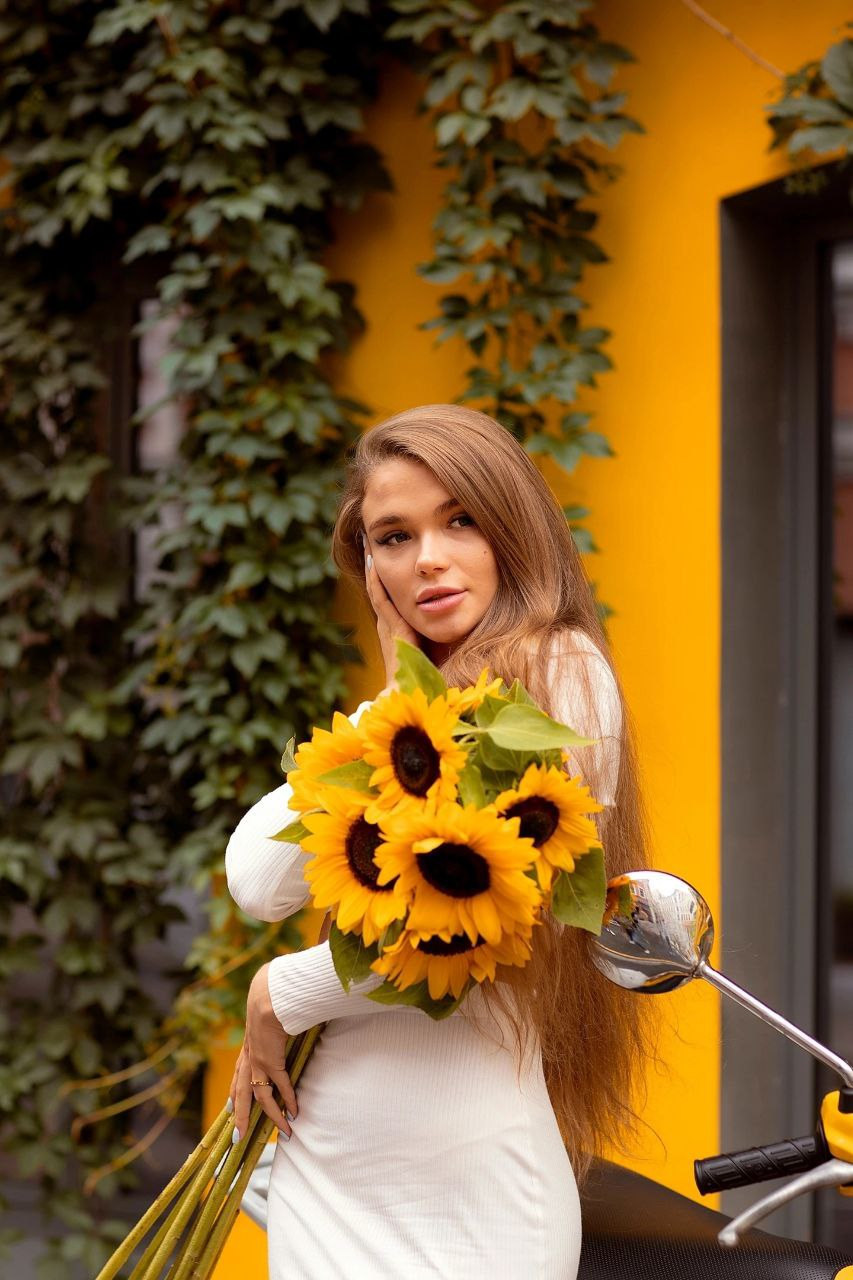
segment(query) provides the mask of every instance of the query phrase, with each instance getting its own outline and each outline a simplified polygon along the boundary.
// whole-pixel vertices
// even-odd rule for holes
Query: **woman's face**
[[[381,463],[368,478],[362,505],[362,518],[375,568],[391,599],[403,619],[428,641],[428,652],[439,662],[474,628],[486,612],[498,589],[499,573],[491,546],[462,506],[423,463],[397,457]],[[429,603],[430,596],[453,589],[442,602]]]

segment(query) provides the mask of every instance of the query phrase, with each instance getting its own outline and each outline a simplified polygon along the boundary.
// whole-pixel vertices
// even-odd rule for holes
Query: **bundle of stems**
[[[157,1225],[156,1229],[130,1273],[129,1280],[209,1280],[237,1216],[244,1191],[275,1125],[255,1102],[252,1108],[246,1132],[237,1144],[232,1142],[234,1119],[225,1106],[193,1152],[101,1270],[95,1280],[112,1280]],[[285,1067],[295,1088],[323,1026],[316,1026],[288,1040]]]

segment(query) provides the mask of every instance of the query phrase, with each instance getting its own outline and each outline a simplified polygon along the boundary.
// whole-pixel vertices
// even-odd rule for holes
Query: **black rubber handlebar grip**
[[[826,1161],[830,1155],[823,1134],[814,1135],[786,1140],[768,1145],[694,1161],[694,1174],[697,1187],[701,1194],[737,1188],[807,1171]]]

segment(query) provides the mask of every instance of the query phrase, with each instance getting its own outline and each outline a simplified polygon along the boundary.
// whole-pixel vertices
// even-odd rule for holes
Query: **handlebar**
[[[750,1185],[785,1176],[806,1172],[830,1159],[830,1152],[823,1133],[820,1129],[816,1134],[805,1136],[694,1161],[694,1174],[697,1187],[702,1195]]]

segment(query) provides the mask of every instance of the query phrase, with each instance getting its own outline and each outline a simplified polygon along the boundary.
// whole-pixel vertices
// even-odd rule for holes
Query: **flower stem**
[[[267,1120],[259,1105],[255,1103],[252,1108],[246,1133],[228,1154],[204,1203],[201,1214],[191,1231],[186,1245],[186,1249],[170,1280],[186,1280],[198,1260],[209,1237],[221,1208],[228,1194],[229,1188],[250,1145],[254,1145],[259,1127],[263,1127],[264,1120],[271,1127],[272,1121]],[[149,1279],[147,1275],[144,1280],[156,1280],[157,1274],[156,1270]]]
[[[325,1025],[321,1023],[293,1038],[288,1045],[286,1060],[286,1069],[293,1085],[297,1083],[313,1051],[315,1044]]]
[[[217,1185],[211,1192],[178,1264],[170,1274],[169,1280],[206,1280],[223,1247],[240,1207],[244,1190],[274,1127],[274,1122],[258,1110],[258,1118],[253,1107],[248,1134],[229,1155],[217,1178]],[[286,1068],[294,1087],[310,1056],[322,1026],[317,1026],[291,1039],[286,1049]]]
[[[148,1268],[151,1260],[165,1238],[171,1231],[181,1203],[180,1199],[171,1209],[130,1274],[129,1280],[139,1280]],[[193,1190],[191,1185],[188,1191]]]
[[[159,1220],[174,1199],[174,1204],[132,1271],[130,1280],[161,1280],[168,1265],[168,1280],[209,1280],[241,1205],[243,1193],[275,1125],[255,1102],[251,1110],[246,1135],[229,1150],[233,1129],[233,1117],[224,1107],[200,1143],[95,1279],[112,1280],[155,1222]],[[301,1076],[323,1027],[323,1023],[288,1040],[285,1058],[286,1068],[294,1087]],[[205,1190],[215,1176],[205,1199]]]
[[[217,1141],[229,1122],[229,1113],[224,1108],[197,1146],[98,1274],[95,1280],[112,1280],[119,1270],[177,1194],[194,1175],[205,1159],[207,1153]]]
[[[156,1234],[148,1244],[130,1276],[129,1280],[142,1280],[146,1276],[150,1276],[152,1264],[165,1240],[169,1237],[170,1245],[165,1257],[170,1257],[178,1241],[178,1236],[182,1228],[176,1228],[176,1222],[183,1209],[188,1203],[197,1207],[199,1212],[204,1189],[210,1179],[210,1168],[206,1161],[205,1167],[198,1169],[196,1175],[175,1203]],[[183,1245],[176,1256],[181,1256]],[[173,1270],[176,1262],[172,1260]]]
[[[209,1280],[227,1240],[240,1208],[244,1192],[273,1126],[273,1122],[268,1120],[261,1127],[257,1147],[246,1158],[206,1244],[196,1265],[190,1274],[189,1280]]]
[[[231,1140],[231,1125],[226,1123],[214,1144],[210,1149],[189,1186],[174,1207],[171,1217],[170,1229],[162,1238],[156,1248],[149,1246],[144,1255],[145,1267],[140,1272],[139,1280],[156,1280],[173,1250],[193,1211]]]

